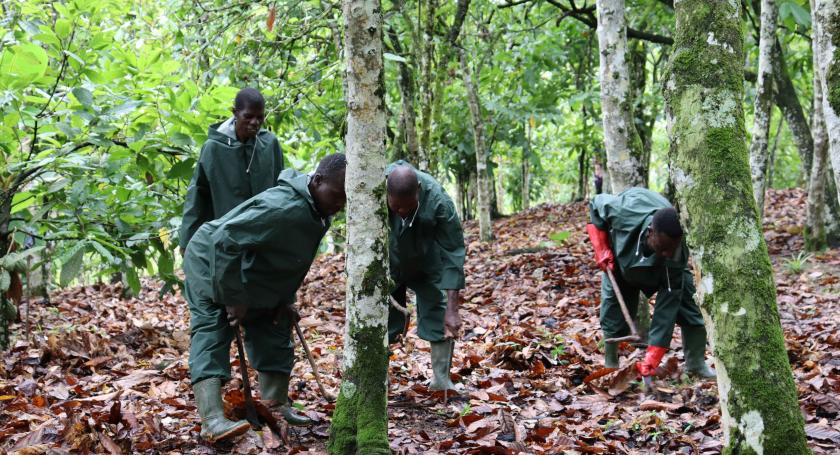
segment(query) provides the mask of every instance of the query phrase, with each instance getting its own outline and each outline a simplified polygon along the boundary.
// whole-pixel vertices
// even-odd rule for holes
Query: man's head
[[[259,91],[253,88],[248,87],[240,90],[235,97],[234,104],[232,111],[235,118],[235,132],[238,140],[244,143],[257,135],[265,119],[265,99]]]
[[[672,258],[681,244],[683,235],[683,230],[680,223],[677,211],[672,207],[660,209],[654,214],[649,235],[647,241],[648,246],[656,252],[657,256],[665,258]]]
[[[317,210],[323,216],[331,216],[342,210],[346,204],[345,183],[345,172],[347,163],[345,155],[341,153],[336,153],[324,157],[319,163],[315,172],[312,176],[309,183],[309,190],[313,198]]]
[[[413,215],[417,209],[419,202],[419,198],[420,186],[416,171],[411,166],[403,165],[399,165],[394,168],[387,178],[387,201],[389,209],[395,213],[403,219],[407,219]]]

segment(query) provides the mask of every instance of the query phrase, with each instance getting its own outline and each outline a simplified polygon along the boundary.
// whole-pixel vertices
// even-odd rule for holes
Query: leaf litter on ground
[[[462,313],[465,332],[456,349],[451,376],[465,388],[446,401],[426,388],[431,374],[428,344],[416,337],[414,321],[406,339],[394,346],[390,364],[389,437],[395,454],[605,453],[609,454],[678,453],[709,454],[720,452],[722,434],[715,381],[691,382],[682,375],[680,337],[675,336],[654,391],[644,393],[631,365],[642,354],[640,348],[623,342],[620,346],[622,369],[604,370],[598,314],[600,280],[584,230],[588,214],[584,203],[542,206],[494,222],[495,241],[484,244],[477,241],[475,222],[466,222],[467,282]],[[2,357],[4,370],[0,382],[0,450],[21,454],[64,453],[265,453],[324,454],[334,405],[321,397],[302,351],[298,353],[290,396],[316,424],[300,429],[282,428],[279,436],[265,429],[216,446],[203,443],[188,375],[189,313],[181,295],[160,295],[161,283],[145,279],[137,298],[124,299],[121,285],[98,284],[55,292],[48,304],[33,301],[30,338],[23,333],[25,324],[16,325],[13,345]],[[776,272],[779,309],[811,447],[815,453],[832,453],[840,442],[840,337],[836,315],[840,309],[840,250],[831,250],[814,256],[798,274],[783,264],[801,250],[805,194],[800,190],[768,191],[765,234]],[[344,260],[341,254],[319,257],[298,294],[302,326],[328,392],[338,394],[344,314]],[[226,413],[242,416],[241,380],[235,379],[226,386]],[[239,377],[238,363],[231,352],[234,379]]]

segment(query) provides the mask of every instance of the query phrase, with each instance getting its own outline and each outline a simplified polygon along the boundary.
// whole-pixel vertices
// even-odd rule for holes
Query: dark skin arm
[[[447,306],[444,318],[444,336],[447,338],[455,339],[459,337],[462,323],[459,312],[461,303],[461,299],[460,290],[446,290],[447,296]]]

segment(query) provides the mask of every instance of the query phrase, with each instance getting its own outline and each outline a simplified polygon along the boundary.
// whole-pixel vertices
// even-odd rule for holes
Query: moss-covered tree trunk
[[[819,66],[816,70],[819,74],[822,93],[823,109],[828,139],[828,153],[832,164],[834,181],[840,198],[840,7],[836,0],[816,0],[814,11],[814,35],[817,42],[819,58]]]
[[[604,138],[607,160],[607,169],[609,173],[613,193],[618,193],[630,187],[644,185],[643,170],[643,145],[635,126],[633,115],[634,106],[630,96],[630,78],[627,59],[627,42],[624,0],[597,0],[598,25],[597,27],[600,59],[600,93]]]
[[[827,243],[825,217],[826,207],[826,182],[828,166],[827,161],[827,134],[823,112],[823,101],[821,81],[819,74],[819,47],[816,40],[812,40],[812,58],[814,71],[813,75],[814,87],[814,98],[811,129],[813,133],[814,145],[813,162],[808,189],[805,241],[806,248],[812,251],[824,249]],[[812,14],[816,13],[815,0],[810,0]],[[812,22],[816,23],[816,17]]]
[[[776,40],[776,29],[777,9],[775,0],[761,0],[760,16],[759,58],[755,100],[754,107],[754,123],[752,133],[752,140],[749,151],[754,197],[756,201],[760,220],[763,216],[766,182],[768,170],[768,149],[770,125],[773,103],[773,90],[772,59],[774,54],[773,50]]]
[[[388,285],[387,210],[385,206],[385,115],[382,49],[382,16],[380,0],[344,0],[342,4],[345,32],[345,78],[347,82],[347,131],[345,140],[348,163],[346,174],[347,212],[347,282],[346,315],[341,387],[332,423],[329,444],[330,454],[378,454],[389,455],[387,408],[387,343]]]
[[[481,241],[489,241],[493,239],[491,219],[491,209],[492,205],[491,184],[487,161],[487,152],[485,140],[485,126],[478,94],[477,80],[474,80],[464,50],[460,51],[460,63],[465,87],[467,92],[469,109],[471,116],[476,157],[477,203],[479,226],[479,236]]]
[[[696,266],[697,298],[709,331],[718,377],[725,454],[807,454],[808,450],[792,372],[787,356],[776,303],[776,292],[773,274],[752,191],[743,112],[743,40],[740,21],[740,3],[729,0],[682,0],[675,3],[676,24],[675,45],[665,86],[673,178]]]

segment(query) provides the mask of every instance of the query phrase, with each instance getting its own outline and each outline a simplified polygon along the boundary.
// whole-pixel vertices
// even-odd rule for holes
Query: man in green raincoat
[[[390,273],[397,286],[392,295],[397,302],[405,306],[407,288],[413,289],[417,297],[418,336],[431,343],[431,360],[433,372],[430,389],[435,390],[455,389],[449,375],[454,337],[458,336],[461,324],[459,312],[460,302],[460,291],[465,285],[464,269],[465,249],[462,228],[452,201],[441,186],[430,175],[416,170],[404,161],[398,161],[387,167],[387,198],[389,209],[390,238]],[[393,343],[405,331],[406,315],[392,307],[389,313],[389,342]]]
[[[184,293],[191,313],[191,343],[189,361],[191,380],[202,423],[201,436],[210,441],[225,439],[248,431],[247,421],[232,422],[224,417],[220,386],[231,378],[229,356],[231,342],[239,325],[245,329],[245,343],[251,364],[258,372],[261,398],[292,425],[308,424],[309,420],[293,411],[288,403],[288,388],[295,355],[289,328],[299,317],[293,306],[296,292],[315,258],[320,242],[330,225],[330,217],[342,209],[345,203],[344,179],[346,164],[344,154],[333,154],[322,159],[314,173],[309,175],[287,170],[282,173],[276,185],[241,204],[219,219],[205,223],[196,232],[187,247],[184,261],[185,283]]]
[[[644,360],[635,365],[643,377],[653,375],[662,358],[669,348],[675,323],[681,327],[687,373],[704,377],[713,377],[715,373],[705,362],[706,332],[702,316],[694,300],[695,287],[688,263],[689,253],[677,213],[670,203],[658,193],[642,188],[631,188],[617,195],[599,194],[590,203],[590,223],[587,228],[599,268],[612,270],[620,289],[616,290],[604,273],[601,291],[600,323],[606,339],[628,335],[629,329],[616,298],[616,292],[620,292],[631,314],[636,314],[641,290],[647,297],[657,294],[649,332],[648,346]],[[605,343],[605,367],[618,368],[618,346],[614,343]]]
[[[192,236],[203,223],[219,218],[246,200],[274,186],[283,166],[283,156],[277,139],[271,132],[260,128],[264,121],[265,100],[258,90],[251,88],[244,88],[237,93],[232,110],[233,116],[224,122],[210,126],[207,140],[204,144],[187,192],[179,238],[182,254]]]

